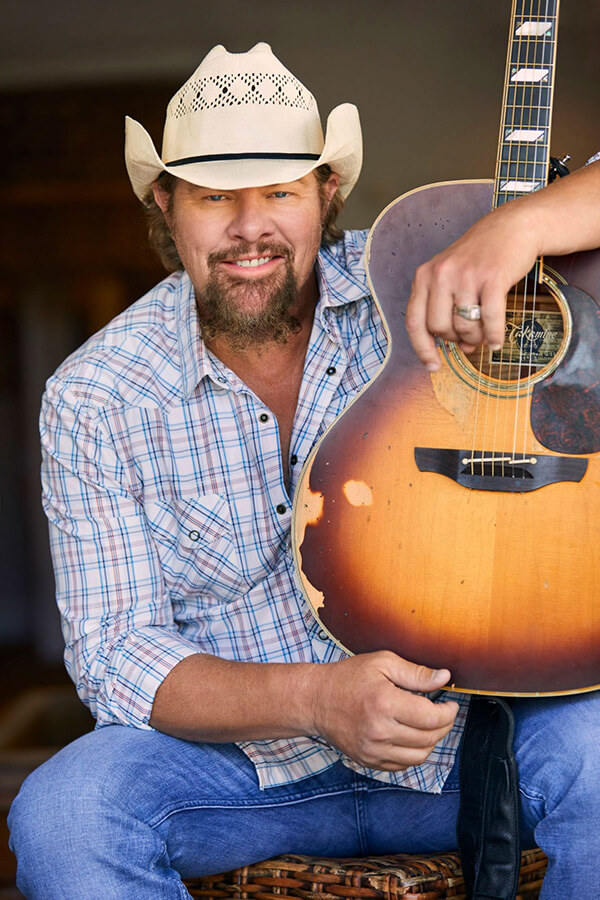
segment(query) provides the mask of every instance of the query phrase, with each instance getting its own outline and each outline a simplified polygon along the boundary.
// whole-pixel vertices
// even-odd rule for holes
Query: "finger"
[[[427,693],[438,689],[448,684],[451,677],[450,672],[447,668],[433,669],[422,665],[418,665],[392,652],[383,654],[381,658],[382,664],[386,666],[386,674],[396,686],[421,693]]]
[[[398,692],[396,706],[392,714],[399,729],[410,729],[421,734],[423,739],[435,734],[441,730],[445,732],[451,728],[458,712],[459,707],[457,702],[452,699],[434,703],[426,697],[405,692],[402,698]]]
[[[481,345],[485,340],[484,331],[483,312],[477,295],[472,292],[463,292],[454,294],[453,301],[453,312],[452,325],[456,335],[455,342],[469,344],[475,346]],[[467,316],[476,312],[477,318],[471,318]]]
[[[504,342],[505,330],[506,304],[507,298],[504,290],[495,285],[491,285],[483,288],[481,295],[482,318],[484,339],[492,350],[498,350],[502,348]]]
[[[397,723],[390,732],[388,738],[384,743],[397,748],[405,747],[415,749],[422,749],[437,745],[449,732],[452,728],[458,711],[458,704],[453,704],[456,708],[451,710],[449,721],[438,727],[430,729],[413,727],[404,723]]]
[[[367,764],[373,767],[390,770],[396,770],[416,765],[420,765],[428,758],[439,742],[446,735],[444,734],[437,740],[429,743],[414,747],[406,745],[389,746],[378,748],[371,754],[366,753]]]
[[[424,751],[414,750],[408,749],[400,750],[396,753],[392,752],[387,756],[379,760],[366,762],[362,763],[373,769],[392,772],[404,770],[411,767],[422,765],[433,751],[434,745]]]
[[[422,274],[417,271],[412,286],[405,317],[405,326],[412,345],[418,357],[429,371],[438,371],[441,365],[434,335],[427,327],[427,310],[429,293]]]

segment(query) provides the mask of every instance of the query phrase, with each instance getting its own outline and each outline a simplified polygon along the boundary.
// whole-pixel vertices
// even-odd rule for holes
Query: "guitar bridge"
[[[587,458],[544,455],[540,454],[530,455],[481,451],[417,447],[414,451],[415,461],[420,471],[435,473],[450,478],[464,487],[475,490],[514,492],[529,492],[554,483],[581,481],[587,469],[588,462]]]

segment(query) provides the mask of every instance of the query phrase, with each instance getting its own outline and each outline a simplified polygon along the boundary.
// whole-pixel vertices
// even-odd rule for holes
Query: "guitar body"
[[[600,315],[594,296],[600,297],[599,253],[589,252],[543,262],[557,305],[553,315],[562,322],[554,360],[524,382],[516,382],[510,371],[484,375],[451,344],[442,349],[442,371],[431,374],[418,361],[405,331],[404,316],[415,268],[458,238],[492,207],[493,181],[434,184],[405,195],[382,211],[366,244],[369,279],[389,337],[388,354],[380,372],[330,428],[307,462],[294,501],[293,542],[304,592],[321,624],[343,647],[354,653],[387,648],[417,663],[450,669],[455,690],[502,694],[552,694],[597,688],[600,684]],[[523,465],[495,461],[513,459],[516,434]]]

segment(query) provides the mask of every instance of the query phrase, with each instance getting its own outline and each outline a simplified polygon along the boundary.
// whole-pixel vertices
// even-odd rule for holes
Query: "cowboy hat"
[[[326,162],[340,178],[340,191],[345,198],[356,183],[362,163],[362,140],[358,111],[353,104],[343,103],[329,114],[324,140],[317,104],[313,96],[280,62],[266,43],[259,43],[246,53],[230,53],[221,44],[213,48],[190,78],[168,103],[163,137],[162,158],[158,155],[150,136],[140,123],[126,116],[125,154],[127,170],[136,196],[144,201],[152,184],[161,173],[167,171],[186,181],[206,187],[229,190],[297,180]]]

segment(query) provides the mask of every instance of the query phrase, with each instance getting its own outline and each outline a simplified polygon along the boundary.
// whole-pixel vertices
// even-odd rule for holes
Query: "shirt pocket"
[[[177,498],[147,504],[146,509],[150,526],[156,541],[166,583],[172,598],[188,601],[193,597],[197,605],[206,606],[234,600],[244,588],[239,558],[233,535],[233,528],[227,500],[216,494],[206,494],[186,499]]]

